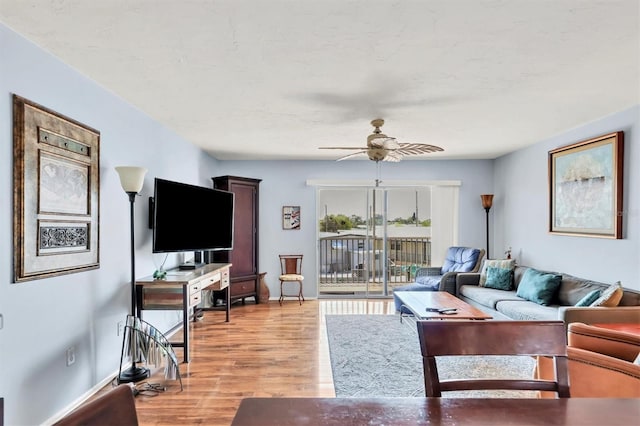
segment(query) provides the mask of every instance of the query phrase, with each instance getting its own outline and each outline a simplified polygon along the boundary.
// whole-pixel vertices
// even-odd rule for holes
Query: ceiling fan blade
[[[320,147],[317,149],[354,149],[363,150],[368,148],[366,147]]]
[[[337,159],[336,161],[342,161],[359,155],[368,153],[367,152],[367,150],[362,150],[362,151],[350,154],[347,155]]]
[[[425,144],[411,143],[401,143],[398,148],[394,150],[394,151],[404,155],[417,155],[436,152],[444,151],[443,148],[437,146]]]
[[[388,151],[383,161],[392,162],[399,162],[403,159],[403,155],[396,150],[396,151]]]

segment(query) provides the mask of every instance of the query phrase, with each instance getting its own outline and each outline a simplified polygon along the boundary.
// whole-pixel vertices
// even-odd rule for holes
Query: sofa
[[[467,303],[493,316],[494,319],[535,320],[562,320],[567,324],[575,322],[590,323],[640,323],[640,291],[623,288],[617,306],[608,307],[602,306],[574,306],[592,293],[603,294],[612,285],[573,276],[569,274],[543,271],[526,266],[511,266],[511,290],[497,289],[479,285],[482,277],[486,279],[487,263],[493,261],[486,261],[480,273],[457,273],[455,295]],[[553,275],[559,279],[559,285],[554,291],[548,304],[543,304],[526,299],[518,295],[518,289],[525,275],[529,276],[534,273]]]
[[[394,288],[394,300],[396,311],[401,311],[401,303],[395,294],[402,291],[446,291],[454,295],[456,284],[456,274],[463,272],[478,272],[482,263],[485,251],[481,249],[466,247],[458,247],[454,246],[448,248],[444,261],[442,266],[426,267],[417,268],[415,273],[414,282]]]
[[[624,324],[620,324],[612,329],[607,328],[608,324],[600,324],[596,326],[576,322],[568,325],[568,340],[567,355],[571,397],[607,398],[640,398],[640,364],[636,364],[640,358],[640,337],[635,326],[635,331],[627,331]],[[555,376],[553,358],[538,357],[537,364],[537,379],[553,380]],[[541,397],[554,398],[556,394],[548,392],[541,392]]]

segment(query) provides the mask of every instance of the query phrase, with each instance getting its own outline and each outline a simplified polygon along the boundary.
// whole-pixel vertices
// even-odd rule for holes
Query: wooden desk
[[[206,289],[213,290],[225,290],[226,300],[226,322],[229,322],[230,309],[229,270],[231,263],[213,263],[191,270],[169,270],[165,279],[158,280],[150,276],[136,280],[136,290],[137,312],[138,317],[142,318],[141,310],[183,310],[183,342],[171,342],[172,346],[183,347],[185,364],[190,361],[189,352],[189,328],[190,310],[194,308],[194,321],[195,319],[195,310],[202,300],[202,290]]]
[[[640,415],[640,402],[636,399],[575,398],[557,399],[505,399],[489,398],[483,399],[457,398],[245,398],[241,402],[232,424],[238,426],[335,425],[345,426],[354,425],[422,425],[426,424],[441,425],[558,425],[627,425],[636,424]]]

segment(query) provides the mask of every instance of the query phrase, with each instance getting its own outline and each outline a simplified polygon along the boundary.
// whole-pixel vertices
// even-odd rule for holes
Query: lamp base
[[[135,367],[133,366],[121,372],[118,379],[119,383],[137,382],[147,378],[150,376],[150,370],[146,368],[140,367]]]

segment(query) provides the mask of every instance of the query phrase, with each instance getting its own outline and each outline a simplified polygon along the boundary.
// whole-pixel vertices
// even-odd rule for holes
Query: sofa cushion
[[[513,271],[515,267],[515,259],[497,259],[493,260],[485,260],[485,261],[481,270],[480,275],[479,285],[484,286],[486,282],[487,276],[487,268],[490,267],[508,269],[511,271]]]
[[[594,302],[600,297],[601,291],[599,290],[593,290],[582,298],[581,300],[577,302],[574,306],[578,307],[585,306],[589,306]]]
[[[416,277],[415,282],[422,285],[426,286],[431,289],[435,291],[439,289],[440,282],[442,278],[442,275],[436,275],[432,276],[420,276]]]
[[[558,304],[565,306],[573,306],[581,299],[594,290],[603,290],[607,288],[608,284],[598,282],[576,277],[568,274],[562,274],[562,278],[559,290],[558,291]]]
[[[485,283],[485,287],[490,288],[502,290],[512,290],[512,271],[509,269],[495,267],[489,266],[487,269],[487,278]]]
[[[464,285],[460,287],[459,292],[463,296],[477,303],[490,308],[495,309],[496,303],[500,301],[506,300],[523,301],[523,299],[516,296],[516,291],[508,291],[493,289],[485,287],[480,287],[473,285]]]
[[[443,275],[448,272],[469,272],[473,270],[478,261],[480,254],[480,250],[475,248],[463,247],[449,247],[441,271]]]
[[[557,320],[558,316],[558,306],[544,306],[533,302],[520,300],[521,301],[510,301],[499,301],[496,306],[496,310],[502,314],[507,316],[515,320]]]
[[[556,274],[548,273],[529,268],[524,274],[517,290],[516,295],[524,299],[546,306],[551,305],[560,286],[561,276]]]
[[[623,290],[620,282],[616,282],[603,291],[598,299],[593,302],[590,306],[594,306],[613,307],[618,306],[623,294]]]

